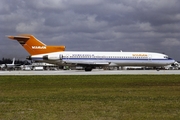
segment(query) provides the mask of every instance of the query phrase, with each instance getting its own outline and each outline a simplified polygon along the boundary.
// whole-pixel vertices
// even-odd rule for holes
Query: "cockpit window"
[[[164,58],[168,58],[168,56],[164,56]]]

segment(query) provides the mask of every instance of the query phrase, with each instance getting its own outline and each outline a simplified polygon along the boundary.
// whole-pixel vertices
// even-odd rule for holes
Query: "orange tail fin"
[[[60,52],[65,50],[65,46],[45,46],[47,45],[43,43],[37,39],[32,35],[28,35],[24,34],[23,35],[15,36],[8,36],[8,38],[15,40],[16,40],[27,50],[30,55],[44,54],[47,53],[56,52]]]

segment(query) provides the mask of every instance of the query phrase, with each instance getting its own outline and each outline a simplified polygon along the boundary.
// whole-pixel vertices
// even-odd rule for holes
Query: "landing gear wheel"
[[[92,67],[85,67],[85,71],[87,72],[92,71]]]

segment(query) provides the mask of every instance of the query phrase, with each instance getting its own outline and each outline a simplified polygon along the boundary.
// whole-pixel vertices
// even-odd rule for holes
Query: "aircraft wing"
[[[111,64],[111,62],[107,62],[103,61],[105,62],[101,61],[102,62],[94,61],[70,61],[66,60],[68,61],[63,61],[64,63],[69,64],[77,65],[86,66],[86,65],[91,66],[109,66],[107,65]]]

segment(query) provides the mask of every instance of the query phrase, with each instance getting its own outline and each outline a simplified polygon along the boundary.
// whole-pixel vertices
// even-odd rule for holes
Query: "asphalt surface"
[[[55,71],[0,71],[0,76],[5,75],[168,75],[166,74],[173,75],[180,75],[180,70],[162,70],[158,71],[154,70],[93,70],[90,72],[86,72],[83,70],[59,70]]]

